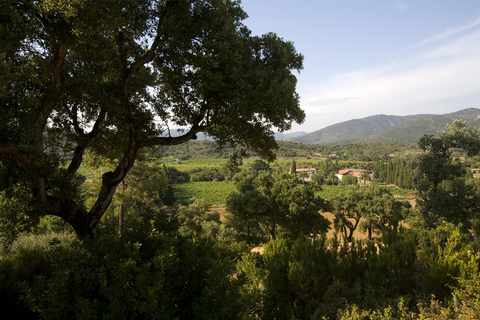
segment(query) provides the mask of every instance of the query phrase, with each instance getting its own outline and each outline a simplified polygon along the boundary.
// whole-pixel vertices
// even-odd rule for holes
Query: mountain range
[[[306,144],[337,145],[342,145],[352,143],[383,143],[406,144],[415,144],[423,133],[434,134],[443,129],[457,119],[467,121],[467,127],[476,128],[480,128],[480,109],[470,108],[455,112],[441,115],[424,114],[403,116],[385,115],[375,115],[360,119],[349,120],[344,122],[338,123],[313,132],[288,139],[290,141],[298,142]]]

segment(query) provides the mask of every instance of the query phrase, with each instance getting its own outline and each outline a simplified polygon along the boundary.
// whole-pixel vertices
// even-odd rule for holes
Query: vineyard
[[[210,206],[216,206],[225,204],[227,195],[234,190],[234,184],[229,182],[189,182],[187,183],[180,183],[176,185],[175,190],[175,197],[177,202],[182,205],[188,205],[190,198],[201,198],[205,199]]]

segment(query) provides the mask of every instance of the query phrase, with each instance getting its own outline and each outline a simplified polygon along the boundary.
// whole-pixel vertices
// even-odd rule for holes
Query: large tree
[[[26,220],[46,214],[58,216],[70,223],[80,237],[95,236],[97,225],[108,207],[117,187],[131,169],[139,150],[154,146],[177,145],[196,138],[197,133],[204,132],[214,137],[220,146],[238,146],[247,147],[269,159],[274,157],[272,150],[277,146],[272,132],[288,130],[293,122],[302,122],[305,116],[299,105],[299,99],[295,90],[296,79],[292,71],[302,69],[302,56],[296,53],[292,43],[284,41],[272,33],[255,38],[241,22],[246,16],[238,1],[220,0],[114,0],[108,1],[46,0],[13,0],[2,3],[0,10],[0,156],[1,197],[17,204],[11,212],[22,213]],[[101,187],[94,205],[86,208],[79,195],[76,175],[86,152],[105,156],[117,160],[115,169],[102,175]],[[68,154],[72,160],[64,167],[59,160],[60,153]],[[182,135],[172,135],[169,128],[183,128]]]
[[[299,180],[295,174],[283,174],[279,176],[275,176],[263,171],[258,176],[238,174],[234,177],[235,189],[227,198],[226,205],[226,210],[233,215],[234,220],[242,223],[242,227],[249,236],[250,231],[260,225],[268,237],[272,240],[276,240],[279,229],[283,237],[294,239],[300,234],[308,235],[321,233],[325,233],[329,227],[329,222],[319,211],[327,211],[331,209],[329,203],[315,195],[316,188],[299,184]]]
[[[480,195],[476,193],[472,185],[466,184],[464,179],[465,169],[460,161],[453,161],[452,152],[453,148],[459,148],[464,150],[468,156],[478,155],[480,151],[480,138],[479,131],[467,128],[465,123],[457,119],[453,124],[449,125],[436,136],[424,134],[419,141],[419,146],[424,152],[418,156],[408,160],[413,177],[413,182],[419,195],[417,205],[423,217],[426,227],[431,228],[445,221],[452,223],[462,228],[466,232],[470,229],[472,219],[479,217],[480,207]]]

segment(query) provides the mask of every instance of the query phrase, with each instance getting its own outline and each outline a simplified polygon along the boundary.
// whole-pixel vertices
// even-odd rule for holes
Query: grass
[[[234,190],[234,184],[230,182],[188,182],[186,183],[181,183],[176,185],[175,192],[175,196],[179,204],[186,205],[189,203],[189,199],[196,197],[205,199],[209,205],[214,206],[224,205],[226,202],[227,195]],[[316,193],[316,195],[322,198],[329,199],[331,195],[341,194],[345,194],[351,186],[332,186],[326,185],[322,187],[322,191]],[[409,190],[404,190],[395,188],[391,188],[392,195],[398,195],[405,198]]]
[[[176,185],[175,190],[175,195],[176,199],[179,204],[186,205],[189,203],[189,199],[193,198],[193,197],[205,199],[210,206],[216,206],[225,204],[227,195],[234,190],[234,184],[230,182],[190,182],[186,183],[180,183]]]
[[[329,199],[330,195],[344,194],[352,187],[350,186],[323,185],[322,187],[322,191],[316,192],[316,195],[324,199]]]
[[[180,161],[181,165],[200,166],[220,166],[224,163],[228,161],[228,159],[210,158],[206,158],[208,159],[198,159],[184,160]]]
[[[167,167],[171,167],[175,168],[180,171],[188,171],[199,168],[208,167],[219,167],[216,165],[196,165],[178,164],[167,164]]]

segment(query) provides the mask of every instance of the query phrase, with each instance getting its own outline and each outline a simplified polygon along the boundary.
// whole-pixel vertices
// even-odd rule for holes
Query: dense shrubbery
[[[164,214],[147,211],[139,213],[139,219],[132,220],[122,228],[122,235],[118,236],[114,221],[105,221],[99,231],[99,238],[95,241],[78,242],[71,234],[53,234],[34,236],[22,236],[12,247],[11,253],[0,260],[0,294],[3,312],[11,312],[21,318],[58,318],[213,319],[243,319],[259,317],[263,319],[423,319],[427,318],[448,319],[467,317],[478,318],[480,292],[479,257],[470,244],[470,240],[453,227],[443,226],[435,230],[405,229],[394,226],[384,229],[381,236],[372,240],[354,240],[351,244],[322,236],[314,239],[301,235],[294,241],[283,238],[267,242],[263,255],[247,253],[248,246],[241,242],[235,244],[230,236],[220,237],[218,231],[222,224],[217,214],[205,212],[205,205],[198,201],[194,205],[181,210],[194,211],[203,219],[198,220],[186,213],[179,214],[184,223],[179,234],[179,220]]]
[[[144,178],[137,190],[128,189],[129,204],[128,217],[120,227],[113,208],[105,215],[99,227],[97,239],[80,242],[55,218],[42,218],[32,234],[25,228],[14,232],[25,232],[0,259],[0,298],[3,312],[25,319],[51,318],[214,319],[457,319],[480,317],[480,220],[471,203],[477,203],[478,182],[470,176],[465,177],[460,163],[453,163],[448,155],[442,158],[442,168],[454,168],[442,179],[443,170],[427,171],[431,150],[418,159],[419,182],[426,192],[414,211],[394,197],[389,190],[375,185],[350,187],[331,186],[320,192],[320,180],[304,184],[294,175],[285,174],[291,163],[278,166],[255,161],[234,177],[233,183],[215,184],[236,187],[227,199],[227,214],[222,217],[217,211],[210,212],[205,199],[192,199],[187,206],[174,206],[171,214],[166,214],[152,198],[162,195],[155,193],[163,178],[152,174]],[[227,161],[221,170],[205,168],[190,172],[189,177],[202,176],[209,181],[222,171],[231,178],[239,169],[237,161]],[[332,239],[326,239],[328,223],[318,212],[322,208],[335,214],[334,225],[338,231]],[[172,185],[187,177],[183,173],[164,167],[163,174]],[[359,226],[372,239],[356,240],[347,229]],[[323,161],[319,167],[331,182],[329,172],[340,166],[332,161]],[[428,194],[432,185],[443,192],[441,201]],[[263,246],[263,255],[250,252],[251,246]],[[331,202],[319,198],[326,191]],[[457,184],[469,192],[459,194]],[[158,183],[151,189],[148,179]],[[425,217],[430,217],[434,223],[426,224]],[[402,227],[400,221],[408,222],[409,228]]]
[[[328,241],[324,238],[313,240],[306,237],[300,237],[290,246],[283,240],[272,241],[267,246],[261,258],[248,254],[238,265],[247,278],[245,289],[252,297],[251,314],[260,314],[266,319],[406,319],[442,318],[443,313],[449,315],[443,319],[454,318],[471,314],[478,314],[479,280],[478,258],[467,250],[468,246],[457,230],[442,230],[444,238],[443,243],[439,243],[436,231],[418,233],[413,230],[391,229],[384,232],[381,238],[376,241],[354,241],[351,245],[341,244],[335,239]]]
[[[140,218],[123,229],[121,238],[115,229],[107,224],[99,230],[100,237],[95,241],[77,242],[69,238],[37,239],[35,246],[17,244],[11,257],[3,258],[0,263],[2,277],[1,288],[2,303],[20,298],[23,308],[17,314],[29,309],[43,318],[52,319],[82,318],[87,319],[103,318],[132,319],[218,319],[239,318],[242,310],[238,280],[230,277],[231,263],[220,255],[213,240],[206,237],[197,237],[190,234],[178,234],[176,220],[153,215],[147,211],[141,213]]]

